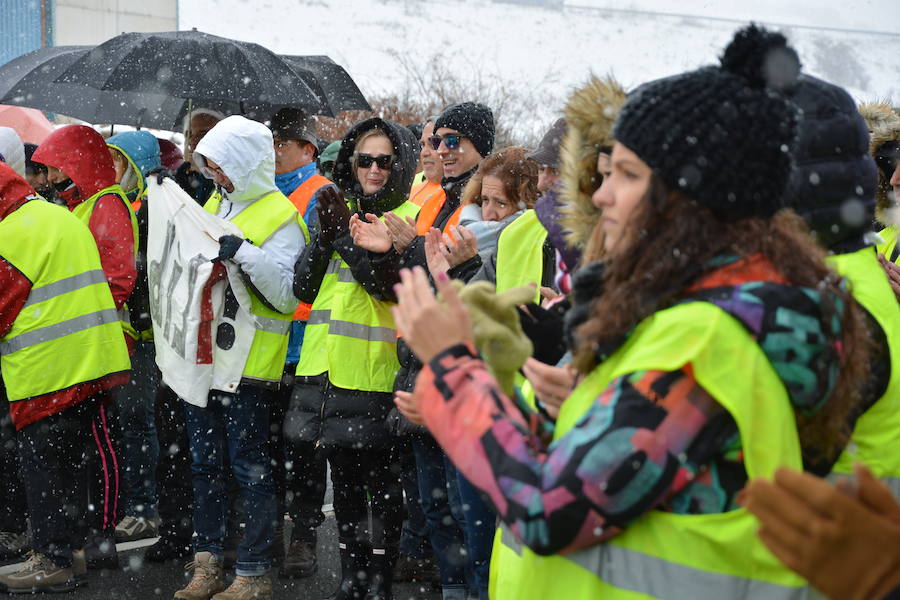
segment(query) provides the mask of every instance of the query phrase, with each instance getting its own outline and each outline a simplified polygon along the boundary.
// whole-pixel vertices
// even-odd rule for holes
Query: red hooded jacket
[[[115,169],[106,143],[101,135],[91,128],[83,125],[71,125],[55,131],[42,142],[32,157],[33,161],[58,168],[73,181],[75,188],[60,194],[71,210],[101,190],[116,183]],[[115,194],[105,194],[99,198],[91,217],[89,227],[98,246],[102,268],[108,280],[116,308],[120,310],[132,293],[137,278],[134,251],[134,234],[127,206]]]
[[[96,393],[128,382],[130,375],[126,372],[112,374],[97,380],[41,396],[11,403],[10,412],[16,429],[21,429],[26,426],[65,409]],[[0,255],[0,339],[8,334],[27,300],[33,285],[17,268]],[[7,164],[0,162],[0,222],[28,201],[42,202],[28,183],[13,171]],[[23,244],[42,243],[39,238],[33,237],[19,241]],[[66,357],[53,357],[65,361]]]

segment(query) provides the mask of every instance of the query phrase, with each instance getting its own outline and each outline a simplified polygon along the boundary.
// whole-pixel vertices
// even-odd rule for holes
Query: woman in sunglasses
[[[381,600],[391,597],[391,572],[397,556],[402,522],[402,490],[392,438],[384,422],[391,409],[394,378],[399,367],[396,346],[397,337],[391,307],[375,278],[368,253],[354,245],[350,232],[351,216],[365,215],[377,220],[388,211],[414,218],[419,207],[406,201],[414,176],[418,152],[417,140],[407,128],[375,117],[356,124],[343,139],[334,167],[334,181],[339,189],[322,188],[317,205],[319,225],[316,237],[299,260],[295,270],[294,293],[302,301],[312,304],[301,350],[291,402],[285,420],[285,438],[302,450],[312,445],[325,453],[331,465],[335,511],[339,532],[342,578],[334,600],[369,597]],[[373,519],[373,529],[367,528],[369,508]]]

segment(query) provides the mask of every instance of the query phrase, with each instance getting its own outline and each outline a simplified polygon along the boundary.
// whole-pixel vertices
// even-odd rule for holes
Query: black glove
[[[543,308],[536,304],[527,304],[525,310],[519,308],[520,323],[524,333],[532,342],[534,350],[533,357],[541,362],[552,365],[556,365],[566,352],[566,340],[564,335],[563,320],[564,309],[558,304],[549,310]]]
[[[174,180],[174,175],[172,171],[163,166],[158,166],[148,171],[144,176],[149,177],[155,174],[157,184],[162,185],[163,181],[167,177]]]
[[[220,246],[218,256],[210,261],[215,263],[224,260],[233,258],[238,250],[244,242],[250,240],[245,240],[233,235],[224,235],[219,238],[219,242]]]
[[[321,247],[330,247],[334,240],[344,235],[349,231],[350,211],[341,192],[333,187],[326,187],[319,191],[316,207],[318,215],[319,225],[318,241]]]

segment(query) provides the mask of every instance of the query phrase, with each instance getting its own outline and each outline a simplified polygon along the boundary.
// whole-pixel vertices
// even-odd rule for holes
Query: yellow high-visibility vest
[[[744,508],[727,512],[710,514],[678,514],[653,510],[633,521],[626,530],[612,540],[566,555],[539,556],[522,545],[504,526],[497,535],[492,556],[490,590],[492,599],[646,599],[650,598],[706,600],[776,599],[791,600],[804,598],[807,590],[804,580],[784,567],[756,538],[757,522]],[[742,442],[748,477],[771,476],[777,467],[803,468],[793,411],[785,387],[764,353],[739,321],[716,306],[705,302],[691,302],[660,311],[641,322],[625,344],[587,376],[562,406],[555,430],[556,439],[567,433],[615,378],[642,370],[674,371],[690,363],[698,383],[735,418]]]
[[[391,309],[394,303],[376,300],[355,280],[349,265],[334,251],[311,310],[296,371],[297,376],[316,376],[327,372],[330,381],[334,386],[358,391],[391,392],[399,366],[396,350],[397,332]],[[419,208],[410,202],[405,202],[392,212],[401,217],[415,217]]]
[[[11,329],[0,341],[0,365],[9,401],[16,402],[66,389],[78,384],[94,381],[107,375],[130,370],[131,364],[108,282],[102,270],[95,240],[86,226],[64,208],[36,199],[27,202],[0,222],[0,255],[33,283],[24,306],[16,318]]]

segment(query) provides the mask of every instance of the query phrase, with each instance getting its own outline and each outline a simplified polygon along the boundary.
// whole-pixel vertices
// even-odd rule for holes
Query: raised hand
[[[375,215],[367,212],[364,217],[360,218],[356,213],[350,218],[350,231],[355,245],[370,251],[378,253],[383,253],[388,251],[392,246],[392,239],[385,224]]]

